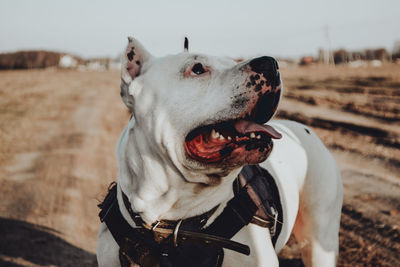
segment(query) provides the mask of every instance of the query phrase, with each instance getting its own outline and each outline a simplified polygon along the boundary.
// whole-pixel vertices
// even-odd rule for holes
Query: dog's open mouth
[[[210,125],[202,126],[191,131],[187,136],[185,140],[185,145],[186,151],[190,157],[203,163],[218,163],[229,159],[238,164],[246,163],[249,164],[256,164],[265,159],[269,153],[272,147],[272,139],[280,139],[282,135],[269,125],[260,124],[246,119],[236,119],[222,122]]]

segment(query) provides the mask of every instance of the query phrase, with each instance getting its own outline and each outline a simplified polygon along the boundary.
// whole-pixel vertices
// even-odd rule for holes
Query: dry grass
[[[281,70],[285,88],[285,96],[281,105],[279,114],[281,118],[293,119],[311,125],[333,153],[341,168],[345,192],[340,238],[340,251],[339,266],[363,266],[367,265],[378,266],[400,266],[398,255],[400,251],[400,149],[400,65],[386,65],[381,68],[361,68],[313,66],[300,68],[289,68]],[[282,255],[287,258],[300,257],[293,241]]]

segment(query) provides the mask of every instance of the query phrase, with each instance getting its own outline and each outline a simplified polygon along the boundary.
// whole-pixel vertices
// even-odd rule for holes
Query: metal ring
[[[157,228],[160,223],[160,221],[155,222],[157,223],[150,229],[153,231]]]
[[[271,236],[275,236],[276,232],[276,228],[278,220],[278,212],[274,209],[276,208],[271,207],[272,210],[274,214],[273,213],[274,217],[274,222],[273,226],[271,230]]]
[[[177,247],[178,245],[177,241],[178,233],[180,226],[182,222],[182,220],[179,220],[179,221],[176,226],[173,233],[174,238],[173,239],[174,246]]]

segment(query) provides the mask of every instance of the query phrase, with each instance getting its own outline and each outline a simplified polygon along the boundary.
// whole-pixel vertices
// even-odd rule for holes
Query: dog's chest
[[[162,221],[154,225],[146,225],[137,213],[130,209],[130,203],[125,196],[123,204],[128,210],[138,228],[131,228],[122,216],[118,214],[119,209],[106,202],[116,203],[116,190],[109,194],[102,209],[102,217],[120,247],[120,261],[122,266],[130,266],[134,263],[144,266],[220,266],[224,255],[223,248],[249,255],[250,251],[246,244],[241,244],[229,240],[250,222],[269,229],[274,246],[281,230],[282,210],[278,189],[272,176],[264,169],[258,166],[245,166],[233,185],[234,196],[228,203],[221,214],[207,227],[203,229],[204,223],[195,229],[183,227],[189,219],[176,221],[176,225],[170,221],[166,224],[171,226],[169,232],[159,226],[167,223]],[[163,239],[155,238],[160,230],[163,230]],[[107,216],[110,210],[119,216]],[[122,225],[126,225],[122,234],[120,230]],[[206,218],[211,217],[208,213]]]

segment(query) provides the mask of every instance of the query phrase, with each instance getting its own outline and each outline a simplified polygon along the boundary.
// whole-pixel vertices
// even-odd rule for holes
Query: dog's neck
[[[233,196],[232,187],[233,180],[237,177],[239,170],[231,172],[228,176],[223,177],[223,182],[218,185],[206,185],[198,183],[188,182],[182,173],[171,159],[167,159],[159,153],[153,153],[155,148],[150,147],[143,133],[133,128],[133,119],[123,131],[118,144],[117,157],[119,166],[118,183],[123,191],[128,197],[134,211],[138,213],[146,223],[150,225],[158,220],[164,219],[171,220],[176,220],[195,216],[206,212],[219,204],[223,205]]]

